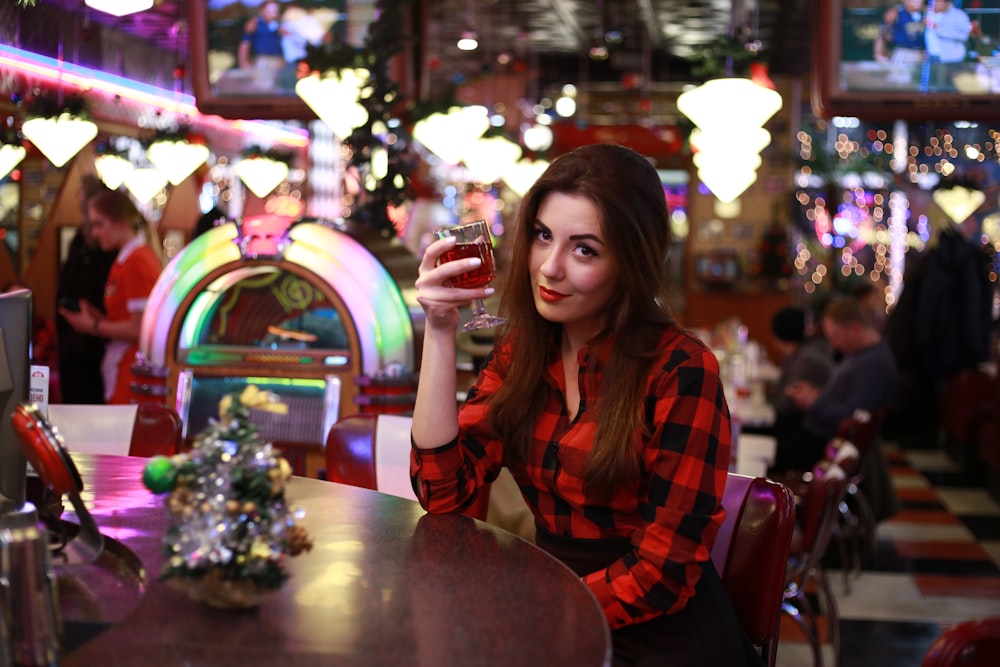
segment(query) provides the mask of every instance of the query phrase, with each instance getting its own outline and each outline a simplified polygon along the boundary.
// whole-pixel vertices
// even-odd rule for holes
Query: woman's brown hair
[[[658,355],[657,344],[664,330],[673,320],[667,301],[667,257],[671,241],[668,210],[660,176],[644,157],[620,145],[599,144],[581,147],[556,159],[529,190],[521,203],[515,227],[511,256],[503,287],[500,314],[508,319],[500,333],[501,342],[510,340],[511,357],[504,382],[490,399],[489,424],[504,442],[506,463],[524,461],[548,392],[543,373],[552,341],[557,339],[562,325],[544,320],[535,309],[529,264],[537,213],[546,195],[557,192],[587,197],[599,210],[604,240],[619,266],[617,294],[611,301],[600,337],[615,341],[604,371],[600,396],[595,406],[597,429],[586,482],[594,489],[607,489],[623,481],[637,478],[641,471],[636,434],[642,426],[642,402],[650,366]]]
[[[166,262],[162,243],[157,232],[141,213],[129,197],[119,191],[107,190],[94,195],[87,202],[88,207],[92,208],[108,219],[127,224],[138,232],[142,233],[146,241],[162,265]]]

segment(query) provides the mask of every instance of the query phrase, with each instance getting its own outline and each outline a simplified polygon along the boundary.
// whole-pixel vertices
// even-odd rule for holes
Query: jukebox
[[[329,429],[340,417],[357,411],[373,381],[395,386],[415,383],[416,340],[422,333],[422,312],[411,297],[418,261],[397,239],[327,221],[263,215],[221,225],[197,237],[168,263],[152,292],[142,322],[139,345],[147,377],[161,377],[161,401],[176,408],[184,422],[186,436],[195,435],[216,415],[220,399],[251,384],[275,394],[288,406],[287,415],[263,411],[252,416],[262,435],[284,449],[298,474],[315,474]]]

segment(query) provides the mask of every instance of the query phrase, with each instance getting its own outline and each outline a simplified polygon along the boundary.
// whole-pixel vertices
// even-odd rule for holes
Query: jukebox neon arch
[[[140,333],[139,348],[150,368],[161,370],[166,379],[165,402],[177,408],[191,434],[213,415],[220,395],[254,382],[274,391],[301,413],[289,415],[287,424],[270,433],[263,424],[264,436],[279,441],[309,442],[322,446],[329,428],[339,415],[350,413],[356,376],[378,376],[390,367],[394,372],[411,373],[415,370],[414,325],[399,283],[373,251],[345,230],[329,222],[265,215],[221,225],[198,237],[179,252],[164,269],[149,298]]]

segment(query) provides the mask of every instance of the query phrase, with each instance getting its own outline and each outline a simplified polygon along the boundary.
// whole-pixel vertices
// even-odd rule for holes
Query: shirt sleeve
[[[731,440],[730,418],[715,358],[708,349],[699,354],[678,351],[670,356],[653,382],[646,400],[646,421],[652,428],[652,436],[644,442],[643,457],[649,479],[646,496],[639,506],[640,525],[631,538],[633,550],[607,568],[583,577],[598,599],[612,628],[638,623],[660,615],[680,611],[693,595],[701,573],[701,564],[710,559],[711,549],[725,515],[721,500],[727,477]]]
[[[487,399],[500,384],[503,378],[495,358],[491,358],[482,371],[459,411],[459,435],[455,440],[440,447],[429,449],[411,448],[410,475],[414,491],[424,509],[433,513],[461,512],[473,502],[479,489],[493,481],[499,473],[502,463],[502,446],[487,425]]]
[[[149,296],[153,289],[161,272],[161,267],[149,248],[140,248],[133,252],[122,267],[122,276],[120,284],[124,294],[127,309],[129,313],[140,313],[145,309]]]

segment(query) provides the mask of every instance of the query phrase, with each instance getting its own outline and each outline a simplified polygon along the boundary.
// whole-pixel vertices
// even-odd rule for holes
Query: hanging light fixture
[[[175,139],[163,138],[153,142],[147,150],[147,155],[151,163],[163,173],[171,184],[175,186],[179,185],[186,179],[200,166],[205,163],[209,156],[209,150],[207,146],[201,143],[193,143],[185,139]]]
[[[274,159],[266,155],[259,154],[247,157],[237,162],[234,168],[235,172],[247,187],[258,197],[262,199],[266,197],[283,181],[287,178],[289,171],[289,165],[285,161]]]
[[[21,133],[35,145],[55,167],[62,167],[97,136],[98,130],[96,123],[67,112],[62,112],[56,116],[47,118],[37,117],[23,122]]]
[[[463,161],[476,182],[484,184],[491,184],[500,179],[522,156],[522,150],[519,145],[501,136],[478,139],[464,154]]]
[[[545,160],[540,160],[530,161],[522,159],[507,168],[501,177],[504,183],[519,197],[523,197],[538,178],[545,170],[549,166],[549,162]]]
[[[363,126],[369,119],[368,110],[359,102],[368,91],[370,73],[365,68],[332,71],[322,76],[317,72],[298,80],[295,87],[296,94],[310,107],[320,120],[327,124],[339,139],[344,140],[357,128]]]
[[[147,167],[135,169],[125,177],[124,183],[126,188],[139,203],[143,204],[147,203],[164,189],[169,181],[158,169]]]
[[[464,152],[487,131],[490,125],[487,109],[482,106],[451,107],[447,113],[435,113],[417,122],[414,127],[413,135],[416,140],[446,163],[457,164],[462,160]]]
[[[984,203],[986,196],[982,190],[961,185],[942,186],[933,191],[932,198],[936,205],[956,224],[961,224]]]
[[[677,108],[699,128],[691,136],[692,149],[696,151],[696,161],[699,177],[720,201],[726,203],[734,201],[756,180],[756,170],[760,163],[759,152],[770,143],[770,135],[762,126],[783,106],[780,94],[748,79],[734,77],[714,79],[680,95],[677,100]],[[739,165],[734,176],[733,162]]]
[[[23,146],[4,143],[0,143],[0,179],[4,178],[23,160],[26,155],[26,150]]]
[[[119,17],[141,12],[148,10],[154,5],[154,0],[85,0],[85,4],[90,7],[99,11]]]
[[[127,159],[119,155],[111,153],[107,153],[99,156],[95,159],[94,165],[98,176],[101,180],[109,189],[116,190],[125,182],[126,177],[135,170],[135,166]]]

